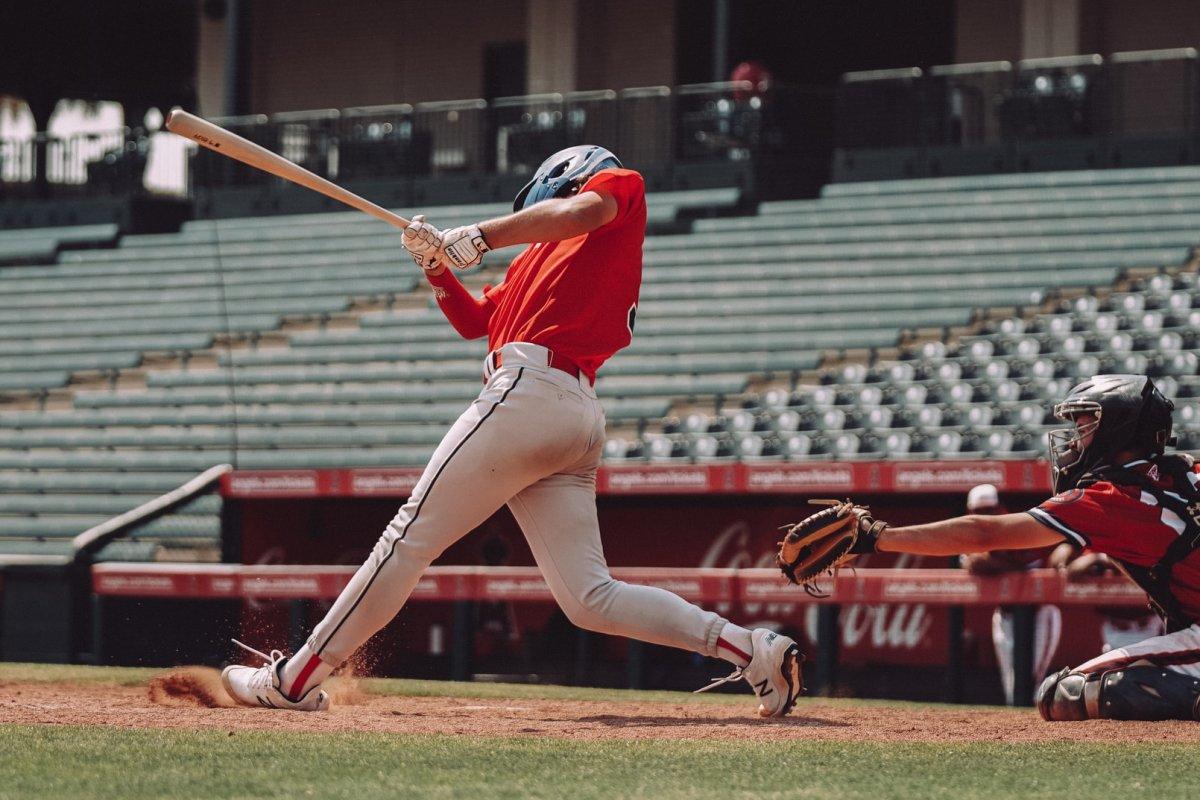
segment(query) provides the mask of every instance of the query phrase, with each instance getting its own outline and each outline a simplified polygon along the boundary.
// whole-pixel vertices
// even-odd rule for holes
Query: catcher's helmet
[[[578,145],[560,151],[552,155],[543,162],[530,182],[523,187],[514,200],[513,209],[519,211],[543,200],[555,197],[567,197],[575,193],[588,178],[601,170],[609,168],[619,168],[623,165],[616,156],[605,148],[594,145]]]
[[[1054,407],[1055,417],[1068,422],[1082,414],[1093,414],[1095,419],[1084,424],[1051,431],[1049,441],[1054,492],[1058,493],[1074,488],[1084,476],[1105,465],[1124,450],[1149,455],[1162,453],[1165,446],[1175,444],[1171,434],[1173,403],[1162,395],[1148,377],[1133,375],[1111,374],[1094,376],[1074,387],[1063,401]]]

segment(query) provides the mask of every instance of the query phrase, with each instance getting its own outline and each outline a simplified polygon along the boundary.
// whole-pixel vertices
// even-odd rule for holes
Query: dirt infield
[[[579,740],[645,739],[827,740],[942,742],[1200,742],[1200,724],[1184,722],[1138,723],[1103,721],[1063,724],[1045,724],[1030,710],[960,708],[944,705],[927,708],[843,705],[818,699],[802,700],[789,718],[764,721],[751,715],[752,700],[748,695],[745,704],[472,699],[383,695],[362,692],[354,680],[335,679],[332,691],[335,707],[327,713],[308,714],[232,707],[215,670],[195,667],[170,671],[143,688],[101,684],[19,683],[0,684],[0,723],[45,724],[86,724],[136,728],[209,729],[229,731],[370,732],[483,736],[548,736]]]

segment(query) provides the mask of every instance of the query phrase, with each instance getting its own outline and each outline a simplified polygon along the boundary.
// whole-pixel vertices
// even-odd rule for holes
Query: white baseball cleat
[[[758,712],[763,717],[785,716],[792,708],[797,698],[803,691],[801,665],[804,659],[795,641],[765,628],[757,628],[752,633],[752,653],[750,663],[744,668],[737,668],[727,677],[714,680],[714,682],[696,691],[703,692],[725,683],[745,678],[761,701]]]
[[[234,639],[234,643],[264,660],[264,665],[258,668],[236,665],[227,666],[221,673],[222,683],[228,694],[241,705],[303,711],[323,711],[329,709],[330,703],[327,693],[315,686],[297,700],[290,699],[280,691],[280,671],[286,659],[281,651],[273,650],[267,655]]]

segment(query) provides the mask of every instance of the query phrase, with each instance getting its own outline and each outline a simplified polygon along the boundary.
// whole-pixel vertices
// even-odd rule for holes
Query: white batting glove
[[[425,215],[415,215],[408,226],[402,233],[402,244],[413,258],[415,263],[425,271],[436,271],[439,267],[442,257],[443,242],[444,234],[436,228],[425,222]]]
[[[480,263],[484,254],[491,249],[487,243],[478,225],[470,225],[447,230],[441,234],[441,260],[459,269],[467,269]]]

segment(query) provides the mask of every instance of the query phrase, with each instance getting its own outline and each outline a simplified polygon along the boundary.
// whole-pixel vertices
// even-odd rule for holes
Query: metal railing
[[[479,99],[376,106],[222,119],[213,121],[330,179],[397,178],[449,175],[529,175],[549,153],[575,144],[594,143],[613,149],[629,165],[640,169],[688,164],[751,162],[767,141],[778,142],[787,136],[763,136],[767,127],[785,128],[784,122],[770,116],[775,96],[788,93],[787,87],[760,94],[748,81],[667,87],[659,86],[497,98],[489,102]],[[270,184],[271,178],[237,164],[220,163],[204,150],[192,154],[191,185],[208,188]]]
[[[217,118],[212,121],[331,180],[398,179],[449,176],[527,176],[552,152],[571,145],[593,143],[613,149],[629,167],[669,172],[680,165],[750,167],[756,157],[779,151],[800,136],[804,91],[786,86],[759,92],[751,82],[722,82],[671,87],[658,86],[507,97],[329,109]],[[106,133],[0,141],[0,197],[162,193],[193,194],[199,189],[270,187],[279,182],[271,176],[173,138],[167,133],[125,129]]]
[[[924,71],[918,68],[844,74],[838,93],[836,147],[845,149],[990,145],[1092,138],[1195,137],[1199,97],[1197,90],[1198,53],[1193,47],[1180,49],[1118,53],[1105,58],[1095,54],[1005,62],[940,66]]]

